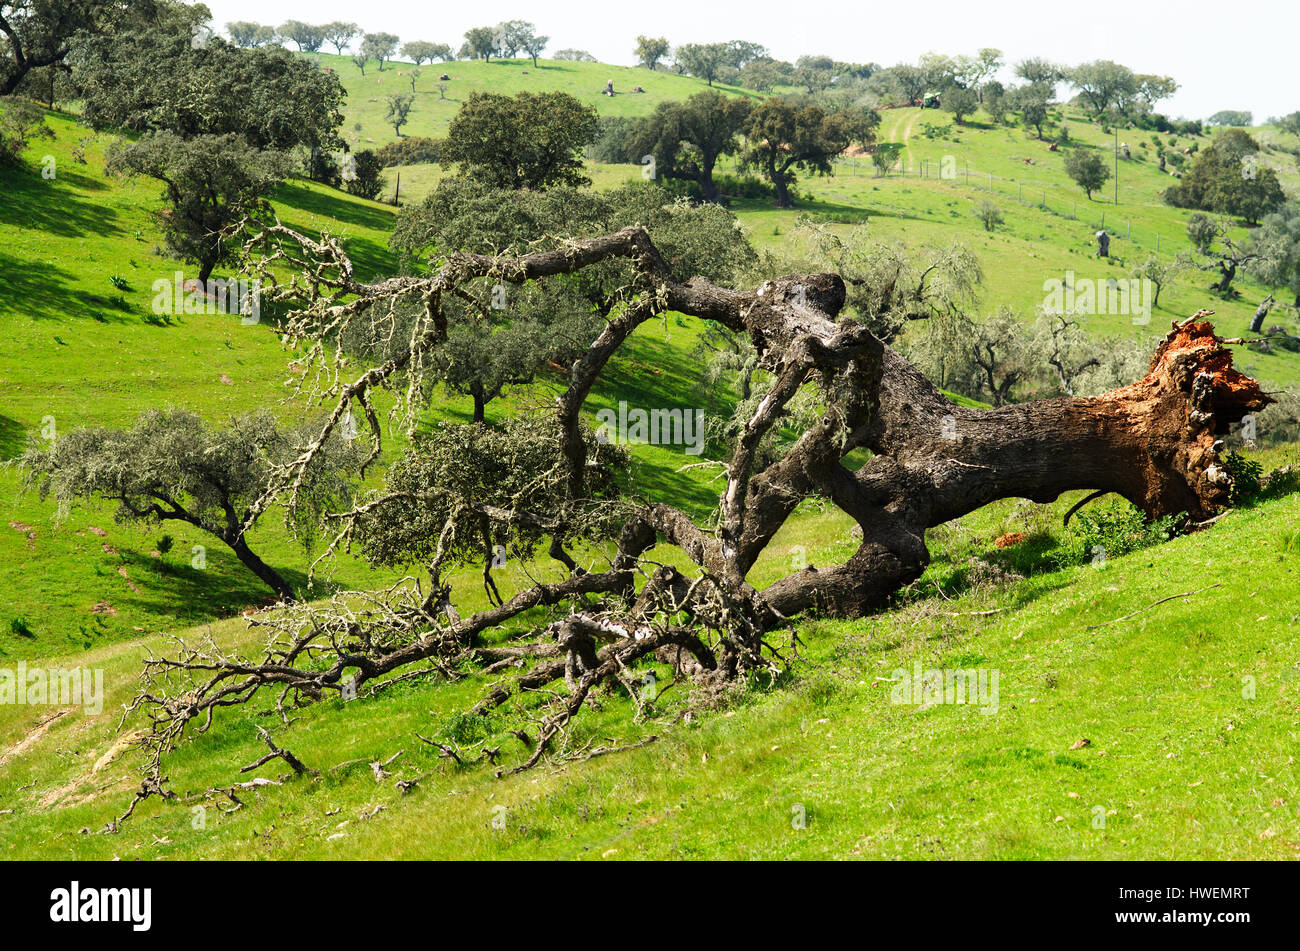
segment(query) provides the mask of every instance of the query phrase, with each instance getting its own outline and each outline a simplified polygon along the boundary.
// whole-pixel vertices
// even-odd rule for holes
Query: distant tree
[[[351,57],[352,62],[357,66],[363,77],[365,74],[365,69],[370,57],[364,52],[359,52]]]
[[[397,136],[401,137],[400,129],[407,122],[415,97],[410,94],[390,94],[387,98],[387,110],[385,116],[385,122],[393,126]]]
[[[1003,120],[1009,107],[1006,98],[1006,90],[1002,84],[994,79],[983,84],[980,89],[983,108],[995,122],[1000,124]]]
[[[1044,87],[1048,101],[1056,98],[1056,85],[1066,77],[1066,70],[1061,66],[1044,59],[1035,57],[1022,60],[1015,67],[1015,74],[1028,84]]]
[[[126,176],[145,175],[162,183],[166,207],[155,216],[170,253],[199,266],[198,280],[205,283],[215,267],[231,258],[235,249],[228,231],[245,217],[267,212],[266,196],[288,175],[289,162],[282,153],[254,149],[241,135],[199,135],[186,139],[172,132],[148,133],[133,143],[121,142],[110,150],[105,171]]]
[[[909,64],[900,64],[888,70],[888,74],[896,85],[904,101],[909,103],[920,99],[926,90],[926,77],[923,71],[917,66]]]
[[[852,138],[851,123],[844,115],[826,113],[817,105],[800,106],[787,99],[772,97],[753,109],[748,120],[746,134],[749,145],[743,159],[745,167],[761,169],[775,188],[778,208],[793,207],[790,186],[796,179],[795,168],[823,175],[831,171],[831,160],[846,148]]]
[[[651,70],[656,69],[657,65],[669,55],[670,45],[668,39],[661,37],[650,37],[643,35],[638,35],[635,53],[639,63],[644,67]]]
[[[286,151],[301,146],[311,150],[335,150],[343,145],[338,135],[345,92],[337,75],[317,68],[316,64],[281,47],[241,49],[215,37],[201,48],[191,48],[189,30],[179,21],[171,30],[132,31],[123,35],[84,38],[72,75],[82,102],[82,120],[96,128],[173,131],[183,137],[232,133],[241,136],[253,147]]]
[[[258,26],[252,46],[258,48],[276,44],[277,40],[277,35],[274,28],[268,25]]]
[[[1174,280],[1189,267],[1189,262],[1183,255],[1172,259],[1164,258],[1152,254],[1132,270],[1131,276],[1136,279],[1149,281],[1154,290],[1151,302],[1151,308],[1157,307],[1160,294],[1165,287]]]
[[[523,37],[535,29],[532,24],[522,20],[510,20],[498,24],[493,28],[495,36],[495,49],[498,55],[505,58],[514,58],[523,47]]]
[[[958,87],[947,90],[942,96],[942,105],[945,110],[952,112],[958,125],[964,124],[964,119],[975,111],[978,107],[977,97],[971,89]]]
[[[998,205],[991,200],[985,199],[974,209],[974,215],[982,224],[986,231],[992,232],[1003,223],[1003,216]]]
[[[740,83],[747,88],[764,93],[771,91],[775,86],[792,82],[795,74],[795,69],[791,64],[765,57],[748,62],[739,72]]]
[[[581,151],[597,137],[597,111],[563,92],[523,93],[513,97],[488,93],[472,93],[449,125],[443,160],[460,166],[463,173],[478,178],[486,184],[507,189],[540,189],[560,184],[577,185],[589,183],[582,173]]]
[[[537,69],[537,58],[546,48],[549,41],[549,36],[537,34],[532,24],[520,22],[523,24],[516,29],[516,37],[522,50],[528,54],[531,59],[533,67]]]
[[[735,70],[743,69],[746,64],[758,59],[769,58],[767,48],[763,45],[747,41],[733,40],[724,44],[724,62]]]
[[[404,44],[401,48],[401,54],[417,66],[427,61],[432,62],[436,56],[436,44],[423,41],[412,41]]]
[[[597,62],[596,58],[589,52],[585,50],[572,48],[567,48],[557,51],[554,55],[555,60],[563,61],[592,62]]]
[[[1179,87],[1178,83],[1169,77],[1145,74],[1137,74],[1135,78],[1137,85],[1137,97],[1145,111],[1150,111],[1156,103],[1173,95]]]
[[[259,45],[258,40],[260,25],[254,22],[246,21],[235,21],[227,24],[227,32],[234,44],[241,48],[251,48]]]
[[[153,524],[169,521],[185,522],[220,540],[231,549],[239,561],[285,601],[295,601],[297,593],[285,577],[251,550],[244,529],[258,520],[252,508],[270,480],[274,466],[291,463],[310,441],[308,432],[282,432],[271,414],[262,410],[232,419],[225,428],[210,427],[196,414],[184,410],[150,411],[143,413],[128,431],[98,427],[74,430],[62,436],[49,448],[30,448],[22,458],[25,486],[68,505],[98,498],[116,502],[118,521]],[[351,497],[347,474],[359,464],[359,454],[336,435],[329,440],[319,462],[314,459],[297,495],[293,517],[308,541],[323,509]]]
[[[628,139],[628,159],[640,162],[645,155],[653,155],[655,176],[697,183],[704,201],[715,202],[721,197],[712,176],[718,157],[735,153],[750,113],[748,100],[726,95],[716,90],[705,90],[682,102],[661,102],[652,114],[635,122]]]
[[[1289,132],[1296,135],[1300,135],[1300,110],[1290,114],[1274,119],[1273,122],[1279,129],[1285,132]]]
[[[1247,110],[1221,110],[1210,116],[1206,121],[1206,125],[1224,127],[1236,126],[1243,127],[1248,127],[1252,125],[1253,114]]]
[[[1275,212],[1265,216],[1250,238],[1249,251],[1257,256],[1248,264],[1247,270],[1258,281],[1273,288],[1286,287],[1294,297],[1295,305],[1300,309],[1300,209],[1295,202],[1286,202]]]
[[[345,47],[357,36],[361,33],[361,29],[356,23],[341,21],[332,21],[323,27],[325,41],[335,46],[338,54],[342,55]]]
[[[352,157],[351,174],[345,177],[345,187],[349,193],[371,200],[378,199],[383,187],[382,172],[383,166],[375,152],[367,149],[356,152]]]
[[[1043,138],[1042,126],[1047,122],[1049,97],[1047,86],[1035,83],[1013,88],[1008,92],[1005,100],[1009,109],[1020,113],[1026,127],[1034,129],[1039,140]]]
[[[917,65],[924,80],[925,90],[942,94],[952,87],[960,84],[958,79],[959,65],[954,58],[943,54],[927,53],[919,57]]]
[[[1110,108],[1123,111],[1124,105],[1139,93],[1138,80],[1130,69],[1112,61],[1106,60],[1096,60],[1068,70],[1066,77],[1071,85],[1079,90],[1080,96],[1096,117],[1100,116]]]
[[[1190,216],[1187,226],[1187,234],[1194,247],[1207,259],[1196,266],[1203,270],[1218,270],[1220,276],[1211,289],[1226,295],[1233,294],[1230,286],[1242,267],[1253,266],[1258,256],[1257,251],[1248,246],[1243,246],[1231,238],[1227,221],[1199,213]]]
[[[709,44],[685,44],[676,48],[674,55],[676,61],[690,76],[706,80],[709,87],[717,79],[726,63],[727,51],[726,44],[719,43]]]
[[[980,103],[984,102],[984,86],[1001,68],[1004,62],[1002,51],[996,48],[981,48],[972,62],[969,75],[970,87],[976,89]]]
[[[847,130],[851,136],[851,141],[856,143],[865,150],[874,143],[876,134],[882,121],[879,112],[870,108],[856,107],[842,110],[841,114],[847,125]]]
[[[1211,146],[1198,154],[1192,166],[1177,184],[1166,190],[1165,198],[1172,205],[1239,216],[1249,224],[1254,224],[1281,205],[1286,197],[1275,170],[1263,164],[1260,158],[1261,147],[1249,134],[1239,129],[1230,129],[1216,135]]]
[[[498,36],[496,30],[492,27],[477,27],[466,31],[464,35],[467,55],[473,58],[481,58],[488,62],[498,49]]]
[[[296,20],[290,20],[281,25],[277,30],[280,35],[292,41],[297,45],[300,52],[317,52],[326,40],[326,27],[304,23]]]
[[[379,71],[383,71],[385,62],[395,54],[400,38],[392,33],[382,33],[364,34],[360,52],[379,61]]]
[[[835,69],[833,60],[826,56],[802,56],[796,61],[791,79],[797,84],[803,87],[808,94],[815,94],[829,87],[835,80]]]
[[[1090,200],[1092,191],[1098,189],[1110,176],[1110,171],[1106,164],[1094,150],[1076,146],[1066,155],[1064,166],[1069,177],[1085,190],[1086,195]]]

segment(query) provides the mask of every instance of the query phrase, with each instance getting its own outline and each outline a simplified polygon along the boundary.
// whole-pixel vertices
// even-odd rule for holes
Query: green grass
[[[116,705],[128,699],[141,653],[163,646],[155,637],[51,661],[105,668],[110,704],[98,718],[74,709],[37,734],[40,710],[0,706],[0,750],[36,737],[4,764],[14,813],[0,817],[6,857],[146,858],[668,858],[1286,858],[1300,850],[1293,755],[1295,712],[1300,705],[1300,563],[1287,529],[1300,515],[1300,494],[1232,513],[1212,529],[1107,562],[944,595],[919,584],[916,595],[892,612],[853,622],[812,621],[800,630],[806,656],[776,687],[756,681],[722,709],[681,720],[687,693],[669,690],[650,722],[633,723],[628,700],[612,691],[574,727],[570,750],[660,738],[642,749],[497,780],[487,766],[462,769],[438,757],[415,734],[501,747],[508,764],[522,751],[508,733],[518,713],[474,721],[456,717],[485,687],[482,679],[412,682],[345,704],[336,700],[295,711],[291,726],[227,712],[208,734],[193,736],[168,762],[167,773],[181,795],[236,780],[238,769],[261,755],[253,724],[260,723],[321,775],[243,795],[246,807],[226,816],[209,804],[198,829],[194,801],[144,804],[118,835],[89,834],[125,809],[133,784],[131,751],[94,769],[115,743]],[[998,712],[987,716],[971,705],[891,703],[889,678],[919,662],[927,668],[979,668],[999,672]],[[970,549],[993,557],[992,538],[1002,530],[1058,519],[1064,500],[1047,509],[1000,502],[939,534],[935,572]],[[796,537],[835,538],[843,518],[809,512],[790,528]],[[367,764],[400,752],[389,779],[377,784]],[[248,641],[233,621],[208,629],[222,642]],[[780,573],[778,542],[758,574]],[[417,789],[404,797],[394,783],[418,777]],[[792,827],[797,808],[806,815],[806,829]],[[255,774],[277,779],[281,771],[270,765]],[[1161,598],[1192,591],[1196,594],[1152,606]]]
[[[499,744],[511,764],[522,750],[508,732],[526,709],[474,724],[455,717],[482,693],[483,680],[406,682],[371,698],[298,709],[288,730],[276,718],[227,715],[167,761],[173,787],[183,794],[230,782],[262,752],[252,724],[264,724],[323,776],[245,796],[247,807],[227,817],[211,806],[200,830],[189,803],[147,803],[119,836],[87,834],[122,812],[137,781],[135,751],[114,750],[120,705],[131,697],[144,653],[171,649],[163,632],[256,646],[236,612],[261,603],[266,593],[221,546],[181,525],[146,531],[114,524],[109,506],[87,506],[64,517],[32,496],[18,497],[16,472],[0,470],[7,515],[0,523],[0,664],[102,667],[110,694],[99,717],[75,709],[41,727],[42,709],[0,704],[0,847],[6,857],[865,857],[1042,858],[1292,857],[1300,847],[1292,757],[1300,675],[1296,522],[1300,495],[1233,512],[1210,530],[1091,567],[1046,570],[1063,511],[1081,492],[1044,507],[1008,499],[929,533],[933,564],[890,610],[856,622],[809,621],[800,626],[804,658],[776,685],[756,681],[727,703],[683,722],[687,688],[669,690],[651,722],[634,723],[627,698],[611,692],[575,726],[569,749],[661,738],[639,750],[497,780],[487,768],[455,769],[414,734]],[[147,322],[153,280],[187,268],[158,253],[155,185],[104,179],[102,134],[78,165],[71,154],[87,131],[66,115],[50,115],[56,139],[38,141],[20,171],[0,171],[0,317],[8,331],[0,353],[0,457],[11,458],[52,418],[59,433],[87,424],[124,425],[145,407],[188,406],[213,421],[261,404],[294,419],[305,408],[284,403],[287,353],[270,322],[248,328],[226,316],[182,316],[161,327]],[[803,200],[790,212],[753,199],[734,206],[758,246],[779,249],[805,214],[837,231],[861,226],[912,246],[968,241],[986,269],[982,312],[1006,303],[1031,316],[1047,280],[1073,268],[1079,277],[1122,276],[1161,239],[1162,256],[1184,249],[1186,212],[1163,205],[1154,156],[1122,164],[1119,208],[1104,193],[1091,203],[1063,176],[1062,157],[1023,132],[977,122],[926,137],[925,124],[951,124],[948,114],[904,108],[885,112],[881,139],[905,142],[908,167],[953,156],[958,180],[871,175],[862,162],[798,184]],[[636,115],[703,87],[693,79],[599,64],[496,62],[424,66],[409,134],[438,135],[457,105],[437,101],[436,75],[447,68],[456,99],[471,90],[567,89],[608,115]],[[701,393],[692,352],[699,329],[671,318],[642,327],[601,378],[588,410],[629,403],[725,410],[727,392]],[[392,209],[295,179],[276,194],[276,211],[294,227],[342,233],[363,277],[389,273]],[[999,670],[999,713],[942,704],[925,709],[889,703],[887,678],[915,663]],[[807,502],[784,528],[749,578],[760,587],[787,573],[795,559],[826,565],[854,550],[846,515]],[[1265,289],[1240,279],[1241,300],[1215,300],[1197,273],[1166,289],[1149,328],[1116,316],[1091,319],[1092,332],[1157,335],[1169,321],[1211,306],[1224,333],[1240,333]],[[704,516],[717,501],[713,473],[669,447],[632,447],[639,488]],[[360,145],[387,142],[382,95],[407,88],[403,63],[361,78],[349,60],[324,56],[352,90],[345,130]],[[252,535],[254,549],[298,580],[310,559],[270,517]],[[1300,356],[1238,352],[1239,364],[1276,387],[1300,380]],[[1007,225],[987,236],[971,214],[991,173]],[[331,582],[370,588],[394,576],[341,557]],[[419,199],[445,171],[436,165],[401,169],[403,202]],[[598,189],[641,177],[638,166],[588,166]],[[490,404],[492,421],[519,411],[555,380]],[[1116,237],[1109,263],[1090,256],[1100,212]],[[978,584],[975,560],[1024,573],[1024,580]],[[1104,150],[1109,137],[1071,113],[1071,137]],[[428,418],[468,420],[470,401],[449,397]],[[401,751],[389,780],[377,785],[366,763]],[[528,581],[520,564],[500,572],[505,595]],[[1300,182],[1290,156],[1270,152],[1290,188]],[[206,571],[188,567],[193,544],[208,546]],[[600,96],[606,78],[624,93],[640,82],[646,95]],[[1024,531],[1024,545],[999,551],[993,539]],[[151,554],[164,531],[177,541],[164,559]],[[482,606],[470,571],[463,610]],[[393,782],[418,775],[418,790],[401,797]],[[46,152],[58,161],[54,181],[38,174]],[[796,806],[806,811],[807,829],[791,828]],[[497,805],[506,806],[504,830],[491,828]],[[1152,608],[1157,599],[1219,583]],[[1255,698],[1242,696],[1245,676],[1255,677]],[[1153,134],[1122,133],[1134,148]]]
[[[540,59],[535,69],[529,60],[460,61],[422,65],[415,84],[415,103],[402,132],[408,136],[442,137],[463,101],[472,91],[512,95],[522,92],[561,91],[597,108],[600,115],[634,117],[650,113],[659,102],[684,99],[708,87],[703,81],[673,73],[606,64]],[[379,72],[376,62],[368,63],[364,77],[348,55],[313,54],[322,66],[334,70],[349,92],[343,132],[354,148],[374,147],[395,139],[394,129],[384,121],[389,94],[411,94],[410,63],[392,62]],[[754,96],[751,91],[719,84],[714,87],[739,95]],[[616,96],[602,95],[608,80],[613,80]],[[445,73],[452,78],[444,84],[437,78]],[[640,85],[644,93],[631,92]]]

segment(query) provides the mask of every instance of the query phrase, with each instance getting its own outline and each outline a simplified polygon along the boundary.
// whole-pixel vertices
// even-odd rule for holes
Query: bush
[[[1247,459],[1234,450],[1225,458],[1225,464],[1233,479],[1233,483],[1229,498],[1232,506],[1239,506],[1254,500],[1258,497],[1263,486],[1262,480],[1263,468],[1259,462]]]
[[[615,164],[639,161],[640,156],[631,156],[629,149],[629,143],[633,126],[633,120],[623,117],[604,117],[599,120],[597,138],[586,150],[587,157],[594,161],[609,164]]]
[[[991,200],[985,199],[973,211],[974,216],[982,223],[986,231],[994,231],[1004,220],[998,205]]]
[[[385,144],[375,153],[381,166],[385,168],[397,166],[439,162],[444,141],[426,137],[411,136]]]
[[[53,131],[44,124],[44,111],[33,104],[15,97],[0,97],[0,166],[16,164],[22,152],[29,147],[31,139],[35,137],[53,138]]]
[[[1167,516],[1148,523],[1143,512],[1125,500],[1082,510],[1074,516],[1051,560],[1054,567],[1061,568],[1091,563],[1098,557],[1115,558],[1168,540],[1177,534],[1177,525],[1183,520],[1184,514]]]
[[[363,150],[354,154],[352,167],[353,175],[346,183],[347,192],[369,200],[376,200],[384,187],[381,175],[383,168],[381,161],[373,150]]]

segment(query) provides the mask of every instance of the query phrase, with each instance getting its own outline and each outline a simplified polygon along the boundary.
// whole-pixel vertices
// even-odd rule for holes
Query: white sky
[[[1300,109],[1300,86],[1293,47],[1300,39],[1299,0],[985,0],[868,0],[822,3],[763,0],[724,3],[710,0],[526,0],[481,0],[460,4],[415,4],[405,0],[371,0],[359,6],[354,0],[206,0],[218,30],[233,19],[275,24],[291,18],[319,23],[337,19],[357,22],[368,32],[393,32],[403,39],[445,42],[458,48],[466,28],[525,18],[552,39],[546,55],[563,48],[585,49],[604,62],[631,65],[637,34],[664,35],[674,44],[739,39],[762,43],[778,58],[792,61],[802,54],[826,54],[837,60],[891,65],[932,51],[956,56],[988,45],[1003,50],[1008,62],[1035,55],[1071,65],[1099,58],[1115,60],[1139,72],[1173,76],[1183,88],[1156,108],[1170,115],[1201,119],[1221,109],[1249,109],[1257,121]]]

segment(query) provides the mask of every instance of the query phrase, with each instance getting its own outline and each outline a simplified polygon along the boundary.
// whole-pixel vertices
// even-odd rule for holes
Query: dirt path
[[[0,767],[10,760],[21,756],[42,739],[56,721],[71,711],[62,710],[51,713],[40,719],[32,729],[28,731],[20,741],[0,754]]]

